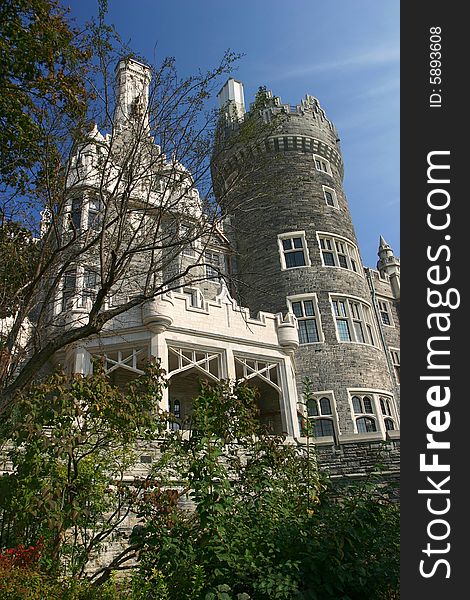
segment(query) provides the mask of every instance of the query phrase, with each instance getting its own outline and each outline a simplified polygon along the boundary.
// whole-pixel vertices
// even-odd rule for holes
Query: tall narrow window
[[[70,218],[70,229],[74,229],[79,230],[81,227],[82,203],[82,198],[74,198],[72,200]]]
[[[86,306],[88,301],[92,303],[95,301],[98,284],[98,273],[91,269],[85,267],[83,274],[83,289],[82,294],[83,302],[83,306]]]
[[[333,247],[332,240],[328,238],[320,238],[320,246],[322,250],[322,254],[323,260],[325,266],[336,266],[335,257],[333,251]]]
[[[304,232],[297,232],[290,234],[283,234],[278,237],[282,261],[282,268],[287,269],[306,266],[310,266]]]
[[[72,270],[66,271],[63,278],[62,301],[62,311],[67,310],[69,301],[75,293],[76,289],[77,277],[76,270],[75,268]]]
[[[175,431],[181,429],[181,405],[180,400],[176,399],[169,402],[169,411],[171,415],[169,422],[169,428]]]
[[[389,304],[387,301],[383,300],[378,300],[378,305],[381,317],[382,322],[384,325],[391,326],[393,325],[391,317]]]
[[[398,384],[399,382],[400,384],[400,354],[399,350],[391,349],[390,348],[390,352],[392,363],[393,364]]]
[[[102,222],[101,207],[101,203],[99,199],[91,197],[88,202],[88,228],[96,231],[100,229]]]
[[[346,310],[346,304],[344,300],[333,300],[333,306],[336,319],[337,328],[340,341],[351,341],[351,335],[347,311]]]
[[[349,267],[346,256],[346,251],[344,242],[337,240],[335,240],[335,244],[337,252],[338,258],[339,266],[345,268],[345,269],[349,268]]]
[[[338,208],[338,202],[336,193],[334,189],[326,186],[323,186],[323,192],[325,201],[327,205],[331,207]]]
[[[180,229],[180,242],[182,246],[182,255],[189,257],[194,257],[196,254],[194,237],[195,235],[194,233],[188,225],[182,225]]]
[[[314,156],[315,167],[317,170],[329,174],[331,173],[330,166],[328,160],[318,155]]]
[[[315,298],[309,298],[291,301],[292,311],[297,318],[299,334],[299,340],[300,344],[316,343],[320,341],[319,334],[318,319],[318,315]]]
[[[356,340],[361,343],[365,343],[366,341],[364,333],[364,328],[362,320],[362,316],[359,303],[357,302],[350,301],[350,305],[354,328]]]
[[[395,424],[393,418],[392,406],[392,402],[391,398],[383,397],[381,395],[380,400],[381,411],[384,419],[384,424],[386,431],[391,431],[395,430]]]

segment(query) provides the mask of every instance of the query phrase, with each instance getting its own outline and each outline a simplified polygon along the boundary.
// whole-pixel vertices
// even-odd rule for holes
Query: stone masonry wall
[[[278,312],[288,310],[287,297],[302,294],[316,296],[320,318],[318,326],[325,338],[320,343],[304,344],[295,352],[295,369],[300,395],[303,387],[302,380],[308,376],[313,382],[314,391],[333,391],[337,408],[339,434],[354,433],[354,426],[350,402],[350,389],[377,390],[394,395],[395,387],[379,334],[379,323],[375,323],[375,345],[338,341],[330,294],[358,299],[372,307],[371,293],[361,264],[356,272],[337,266],[324,266],[317,233],[321,232],[343,237],[357,247],[355,231],[342,185],[343,165],[334,128],[321,114],[307,111],[285,114],[278,129],[264,144],[263,171],[253,168],[253,177],[263,177],[269,192],[264,196],[250,197],[251,185],[248,168],[243,183],[246,190],[246,202],[238,204],[230,219],[232,229],[230,237],[235,240],[237,253],[237,271],[242,284],[239,289],[243,304],[249,307],[253,314],[259,310]],[[304,232],[310,265],[282,270],[278,235],[291,232]],[[335,190],[338,207],[330,206],[326,203],[323,185]],[[219,167],[230,178],[232,169],[236,168],[236,160],[234,156]],[[328,159],[328,173],[318,170],[315,163],[315,155]]]

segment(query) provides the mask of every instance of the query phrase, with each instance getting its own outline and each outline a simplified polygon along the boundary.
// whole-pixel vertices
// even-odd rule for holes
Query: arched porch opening
[[[281,410],[280,411],[281,401],[280,391],[260,378],[255,376],[246,382],[247,386],[254,388],[258,391],[256,403],[260,412],[259,418],[262,425],[267,427],[268,431],[274,434],[279,434],[286,433],[282,423]]]
[[[265,360],[258,360],[245,357],[235,356],[235,365],[237,380],[245,382],[247,386],[258,389],[257,403],[260,413],[260,421],[265,426],[274,434],[286,433],[286,427],[284,426],[281,411],[281,405],[282,393],[279,384],[279,364]]]
[[[172,429],[190,429],[193,409],[193,400],[199,395],[201,380],[216,383],[220,381],[221,361],[221,353],[186,348],[168,347],[168,368],[169,375],[168,386],[168,409],[172,416],[169,424]]]

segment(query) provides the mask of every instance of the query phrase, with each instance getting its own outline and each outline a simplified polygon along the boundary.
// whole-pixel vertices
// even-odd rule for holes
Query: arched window
[[[381,410],[383,415],[392,416],[389,400],[387,398],[381,397],[380,400]]]
[[[329,398],[323,396],[320,400],[320,406],[321,414],[324,415],[330,415],[332,414],[331,405]]]
[[[359,417],[356,421],[358,433],[363,433],[376,432],[377,430],[375,419],[368,417]]]
[[[370,397],[366,395],[367,396],[353,396],[352,399],[353,409],[354,413],[358,415],[365,414],[369,414],[374,415],[373,405]]]
[[[370,398],[366,396],[363,399],[363,411],[361,412],[368,413],[373,413],[372,404],[372,402]]]
[[[353,408],[355,414],[360,414],[364,411],[362,409],[362,404],[361,399],[357,396],[353,396],[352,400]]]
[[[335,436],[335,430],[332,405],[334,401],[330,397],[320,394],[317,396],[309,397],[306,403],[308,421],[310,421],[310,431],[315,438]],[[332,418],[322,418],[326,416]]]
[[[181,405],[180,400],[176,399],[173,401],[169,401],[169,411],[172,415],[169,420],[169,426],[170,430],[176,431],[181,429],[181,425],[180,421],[181,415]]]
[[[380,431],[384,430],[389,431],[395,430],[398,426],[398,415],[392,397],[380,395],[369,391],[365,393],[357,393],[351,397],[352,409],[356,424],[356,429],[358,433],[364,433]]]
[[[318,411],[317,400],[313,398],[310,398],[307,403],[307,412],[309,417],[314,417],[318,416]]]

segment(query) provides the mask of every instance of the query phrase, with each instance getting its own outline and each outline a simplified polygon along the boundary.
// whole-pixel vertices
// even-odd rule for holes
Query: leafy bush
[[[194,403],[194,428],[188,440],[176,433],[168,444],[158,467],[161,476],[164,464],[171,481],[180,481],[180,488],[168,495],[157,489],[157,500],[152,506],[147,502],[141,509],[146,524],[135,531],[134,540],[142,545],[139,575],[134,578],[134,590],[141,590],[140,598],[161,598],[167,600],[266,600],[390,600],[398,597],[398,508],[386,498],[379,487],[370,481],[341,491],[333,490],[324,477],[318,474],[313,453],[269,434],[260,427],[255,404],[256,392],[249,387],[221,384],[213,387],[206,385]],[[178,508],[177,497],[188,491],[196,507],[193,513]]]
[[[124,392],[111,383],[98,362],[91,377],[71,377],[59,372],[19,395],[10,419],[3,425],[2,437],[10,446],[9,454],[14,470],[0,477],[0,549],[34,544],[37,539],[43,539],[42,565],[49,573],[82,574],[90,557],[121,523],[131,509],[137,491],[122,482],[124,475],[138,460],[137,444],[141,440],[155,439],[166,425],[165,416],[156,413],[155,407],[164,385],[158,365],[149,365],[146,374],[134,380]]]
[[[93,586],[86,581],[82,581],[69,578],[63,579],[52,577],[30,568],[0,565],[0,600],[129,600],[133,597],[126,591],[119,588],[116,584],[109,582],[100,587]]]

